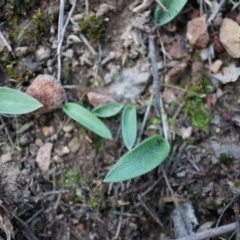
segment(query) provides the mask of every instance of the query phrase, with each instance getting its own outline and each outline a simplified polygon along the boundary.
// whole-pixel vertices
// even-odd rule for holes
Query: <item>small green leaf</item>
[[[124,108],[122,115],[122,134],[124,142],[127,148],[130,150],[133,146],[136,140],[137,132],[137,116],[136,107],[133,105],[126,105]]]
[[[12,115],[25,114],[36,110],[41,107],[42,107],[42,104],[35,99],[29,95],[23,92],[9,88],[5,87],[0,87],[0,114],[14,114]]]
[[[174,19],[180,12],[183,8],[187,2],[187,0],[161,0],[161,2],[166,9],[168,10],[167,12],[163,10],[161,6],[158,4],[155,10],[154,17],[155,23],[156,21],[157,26],[162,26],[168,23]]]
[[[73,103],[67,103],[63,105],[63,110],[68,116],[82,125],[86,128],[104,138],[111,139],[112,139],[112,136],[110,131],[103,122],[99,119],[91,112],[85,108],[77,104]]]
[[[145,140],[134,148],[128,152],[123,156],[118,161],[109,171],[103,181],[106,182],[118,182],[127,180],[144,174],[152,170],[162,163],[168,155],[170,151],[170,146],[168,142],[159,135],[156,135]]]
[[[92,110],[92,113],[97,116],[102,118],[106,118],[114,116],[119,113],[122,109],[123,108],[123,104],[117,103],[105,103],[107,104],[103,104],[98,106]]]

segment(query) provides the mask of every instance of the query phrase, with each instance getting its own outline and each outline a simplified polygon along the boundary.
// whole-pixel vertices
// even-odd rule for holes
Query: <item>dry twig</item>
[[[227,1],[225,0],[221,0],[217,7],[216,7],[208,19],[207,24],[208,24],[212,23],[210,22],[213,21],[217,14],[225,3]]]
[[[233,224],[230,224],[219,227],[212,229],[211,229],[205,231],[194,234],[188,235],[188,236],[176,239],[177,240],[203,240],[216,237],[221,235],[224,234],[234,231],[236,228],[236,223],[231,223]]]
[[[162,118],[162,124],[164,137],[167,141],[170,138],[169,133],[166,113],[165,112],[162,100],[160,93],[160,84],[159,80],[157,64],[156,57],[155,38],[154,36],[150,36],[149,39],[149,56],[151,63],[151,70],[153,78],[153,88],[154,96],[155,110],[158,116]]]
[[[71,9],[68,15],[67,19],[63,25],[64,11],[64,6],[65,2],[64,0],[60,0],[60,9],[59,13],[58,30],[58,40],[57,53],[58,67],[57,78],[58,82],[61,82],[61,50],[64,37],[65,33],[67,27],[74,10],[76,5],[76,0],[70,0],[70,2],[72,5]]]
[[[184,214],[183,214],[181,209],[177,201],[176,200],[174,192],[169,182],[166,174],[163,168],[162,169],[162,173],[168,188],[172,196],[173,201],[175,205],[181,219],[184,225],[187,232],[188,232],[188,225],[184,217]]]
[[[12,48],[5,38],[1,31],[0,32],[0,37],[2,40],[5,46],[7,47],[8,51],[12,53],[13,55]]]
[[[152,211],[146,204],[142,199],[141,195],[138,195],[138,200],[139,200],[141,204],[144,208],[155,221],[157,223],[162,227],[163,227],[163,224],[159,218],[155,213],[155,212]]]
[[[4,129],[10,143],[13,149],[15,147],[14,144],[14,143],[11,136],[7,126],[5,123],[5,122],[1,115],[0,116],[0,120],[3,126],[5,126]]]

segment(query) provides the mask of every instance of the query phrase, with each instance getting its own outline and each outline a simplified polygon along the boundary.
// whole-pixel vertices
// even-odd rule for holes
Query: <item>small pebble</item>
[[[40,62],[47,59],[51,56],[51,52],[50,48],[49,48],[45,46],[40,45],[36,51],[35,53],[36,61],[39,62]]]
[[[35,140],[35,144],[39,147],[42,147],[44,144],[42,140],[43,139],[38,138]]]
[[[48,127],[46,126],[42,128],[42,132],[44,136],[45,137],[49,137],[54,131],[54,130],[53,126]]]
[[[0,158],[0,161],[1,163],[5,163],[12,160],[12,156],[11,153],[7,152],[9,153],[2,154]]]
[[[214,61],[214,62],[211,66],[210,68],[211,72],[216,73],[218,73],[222,67],[223,65],[223,61],[218,59],[219,60]]]
[[[64,126],[63,127],[63,131],[67,133],[71,132],[73,129],[73,125],[66,125]]]
[[[72,153],[76,153],[80,147],[80,143],[78,138],[76,137],[74,137],[68,144],[69,149]]]

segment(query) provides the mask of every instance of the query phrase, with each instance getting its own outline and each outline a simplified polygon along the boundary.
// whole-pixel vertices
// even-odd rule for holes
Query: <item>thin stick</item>
[[[138,6],[133,9],[133,12],[139,12],[144,10],[151,6],[151,5],[153,1],[154,0],[143,0],[143,2]]]
[[[153,86],[154,96],[155,110],[158,116],[162,118],[162,124],[164,137],[167,141],[170,138],[169,135],[167,119],[167,117],[165,113],[163,104],[160,93],[160,83],[159,79],[158,72],[156,57],[156,51],[154,39],[156,38],[154,36],[150,36],[149,39],[149,56],[151,63],[151,70],[153,78]]]
[[[115,238],[118,238],[120,234],[121,229],[123,221],[123,216],[119,216],[117,228],[115,235]]]
[[[156,0],[156,1],[165,12],[168,12],[167,8],[162,4],[160,0]]]
[[[95,56],[99,55],[98,54],[92,46],[84,35],[80,33],[80,35],[79,35],[81,39],[91,53]]]
[[[141,195],[138,195],[138,200],[139,200],[141,204],[144,208],[149,214],[156,222],[157,223],[162,227],[163,227],[163,224],[159,218],[155,213],[156,212],[154,212],[146,205],[142,199]]]
[[[62,30],[63,26],[64,9],[65,2],[64,0],[60,0],[60,8],[59,12],[58,27],[58,39],[57,54],[58,68],[57,77],[57,81],[60,82],[61,78],[61,55],[62,39],[61,41],[63,34]]]
[[[216,224],[216,227],[218,227],[221,221],[224,214],[229,207],[233,204],[237,197],[236,194],[229,203],[225,206],[220,215]]]
[[[150,98],[150,102],[147,106],[144,116],[141,126],[141,128],[138,136],[137,143],[140,143],[143,133],[144,130],[146,125],[147,120],[149,115],[150,109],[152,104],[151,104],[153,100],[153,96],[154,92],[152,92],[152,94]]]
[[[214,10],[208,19],[207,24],[210,24],[213,19],[214,21],[214,17],[215,18],[217,14],[225,3],[227,1],[225,0],[221,0],[219,4]]]
[[[89,13],[89,1],[87,0],[85,0],[85,12],[87,16]]]
[[[240,238],[240,231],[239,233],[240,229],[239,231],[240,227],[240,223],[239,212],[239,204],[235,201],[234,205],[234,209],[236,220],[236,240],[239,240]]]
[[[6,124],[5,123],[4,119],[3,119],[1,115],[0,118],[1,123],[5,126],[4,129],[10,143],[13,149],[15,147],[14,144],[14,143],[11,136],[9,132]]]
[[[63,24],[64,12],[64,0],[60,0],[60,9],[59,13],[58,30],[58,40],[57,53],[58,65],[57,80],[60,84],[61,80],[61,50],[64,37],[65,33],[67,27],[74,10],[76,5],[76,0],[70,0],[70,2],[72,5],[72,6],[69,13],[66,22],[65,20],[65,24]]]
[[[188,235],[188,236],[176,239],[177,240],[203,240],[216,237],[229,232],[236,230],[236,222],[231,224],[230,224],[219,227],[212,229],[211,229],[201,232],[194,234]]]
[[[156,59],[155,44],[154,42],[155,38],[154,36],[150,36],[149,39],[149,55],[151,62],[151,69],[153,80],[153,87],[154,97],[153,95],[154,101],[154,105],[156,112],[159,118],[161,115],[161,111],[159,102],[160,96],[160,85],[159,81],[158,70],[156,62],[157,62]]]
[[[1,31],[0,32],[0,37],[2,40],[4,44],[7,48],[9,52],[12,52],[12,48],[5,38]]]
[[[162,173],[168,188],[172,196],[173,200],[174,203],[181,219],[184,225],[187,232],[188,232],[189,228],[188,229],[188,225],[185,219],[181,209],[177,201],[176,200],[174,192],[169,182],[166,174],[162,166],[161,171],[162,169]]]

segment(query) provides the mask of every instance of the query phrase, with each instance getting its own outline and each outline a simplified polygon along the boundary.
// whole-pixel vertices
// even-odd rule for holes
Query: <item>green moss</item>
[[[59,175],[58,187],[60,188],[64,188],[69,190],[67,197],[67,200],[76,203],[86,204],[95,209],[98,205],[98,200],[92,195],[95,193],[92,193],[90,187],[89,189],[79,175],[77,171],[71,168],[71,166],[65,166],[62,170],[60,176]],[[78,193],[78,189],[81,189],[82,193],[80,194]]]
[[[92,197],[87,201],[87,203],[88,205],[95,209],[96,207],[97,209],[97,207],[99,203],[100,202],[96,199]]]
[[[202,131],[207,132],[208,130],[208,126],[210,122],[211,118],[210,112],[209,112],[205,103],[205,99],[207,95],[212,89],[212,87],[210,83],[207,79],[203,78],[204,79],[200,79],[189,87],[187,92],[183,99],[184,108],[184,112],[191,120],[191,125],[196,128],[200,129]]]
[[[161,123],[161,119],[158,117],[153,117],[149,119],[147,125],[152,125],[159,126]]]
[[[9,52],[7,51],[5,51],[1,53],[0,58],[0,62],[6,63],[9,62],[9,61],[11,57]]]
[[[30,17],[27,18],[22,16],[19,14],[13,13],[8,21],[9,33],[11,39],[15,44],[19,46],[23,43],[24,44],[30,44],[34,45],[38,43],[40,41],[40,37],[48,30],[50,23],[49,16],[46,11],[45,11],[40,8],[34,11],[27,8],[26,7],[26,12],[30,12]]]
[[[239,189],[240,189],[240,180],[237,180],[235,183],[235,187]]]
[[[44,31],[48,24],[49,23],[47,14],[40,8],[35,11],[35,12],[32,16],[31,22],[32,20],[33,26],[34,24],[39,31]]]
[[[219,158],[219,162],[227,166],[230,166],[232,164],[233,160],[233,156],[229,154],[223,153],[222,153]]]
[[[168,125],[171,126],[175,126],[177,122],[176,119],[170,118],[168,118]]]
[[[105,148],[104,144],[104,140],[102,139],[97,139],[99,140],[95,141],[94,148],[97,154],[98,153],[102,153],[100,154],[104,153]]]
[[[8,64],[6,67],[6,72],[10,78],[17,79],[18,77],[18,75],[14,70],[13,64]]]
[[[98,18],[93,14],[89,14],[89,15],[85,17],[86,18],[82,20],[79,22],[79,26],[81,30],[81,31],[91,42],[92,43],[96,43],[103,37],[104,29],[103,24],[103,20],[102,18]]]
[[[70,187],[75,186],[81,183],[81,180],[79,174],[74,170],[67,166],[67,167],[64,168],[61,173],[60,178],[60,186],[63,187]]]

